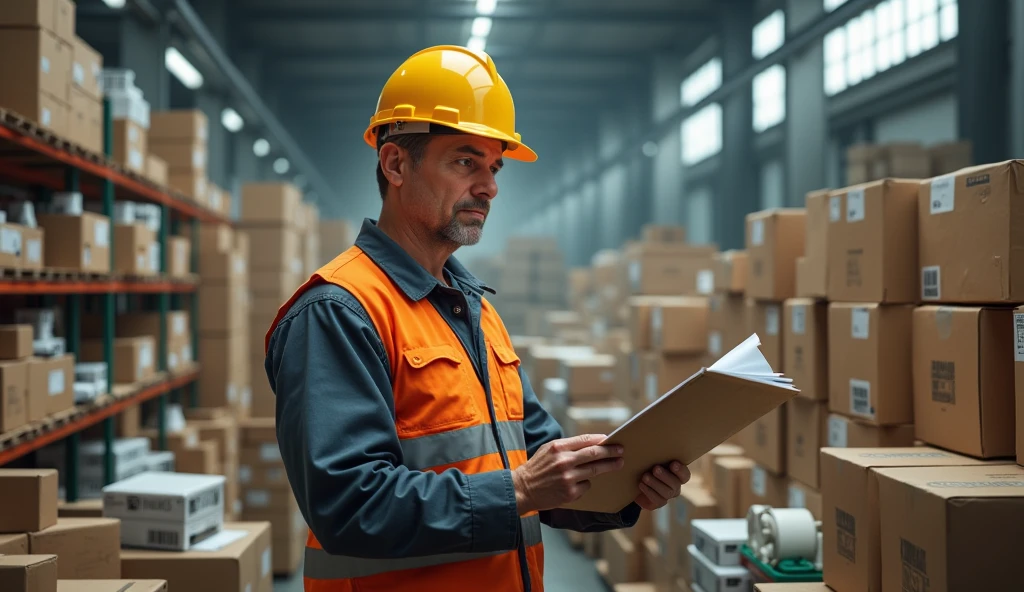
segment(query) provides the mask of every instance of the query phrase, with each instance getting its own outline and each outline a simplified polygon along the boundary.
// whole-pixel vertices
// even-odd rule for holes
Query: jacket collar
[[[368,218],[363,221],[359,234],[354,244],[367,254],[412,301],[420,301],[438,286],[448,288],[424,268],[390,237],[378,228],[376,220]],[[494,290],[485,285],[468,271],[453,255],[445,262],[444,269],[454,278],[458,285],[472,290],[480,296],[485,291],[495,294]]]

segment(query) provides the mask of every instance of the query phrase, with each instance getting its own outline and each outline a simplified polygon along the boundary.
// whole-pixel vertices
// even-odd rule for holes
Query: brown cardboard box
[[[0,27],[26,27],[33,28],[40,27],[52,33],[57,34],[57,13],[55,0],[21,0],[17,2],[10,2],[0,14]]]
[[[876,425],[898,425],[913,423],[913,396],[911,356],[913,305],[893,305],[833,303],[829,308],[829,402],[831,411],[853,416]]]
[[[216,442],[207,441],[175,453],[175,468],[177,472],[210,475],[221,474],[221,464],[219,460],[219,450]]]
[[[72,80],[74,87],[82,91],[89,97],[97,101],[102,100],[102,92],[100,79],[103,67],[103,56],[80,38],[75,36],[73,40],[72,67]]]
[[[930,146],[928,150],[932,164],[931,176],[940,176],[954,173],[959,170],[973,166],[973,143],[969,140],[960,140],[960,141],[944,143]]]
[[[199,238],[199,253],[218,252],[225,253],[235,249],[235,232],[232,226],[228,224],[214,223],[212,224],[201,224]]]
[[[154,154],[146,154],[145,175],[149,180],[162,187],[169,185],[169,167],[165,160]]]
[[[136,276],[153,276],[159,272],[159,262],[153,259],[151,254],[153,247],[156,243],[156,234],[141,222],[129,225],[115,224],[114,229],[114,239],[117,246],[115,250],[114,269],[115,273]]]
[[[788,402],[782,406],[774,409],[757,420],[745,429],[750,438],[742,443],[746,456],[768,470],[778,475],[786,475],[787,410]]]
[[[207,205],[207,190],[208,180],[204,172],[188,171],[175,171],[169,169],[168,178],[168,184],[170,188],[181,193],[187,198],[201,205]]]
[[[1024,161],[1010,161],[1001,163],[964,169],[953,175],[937,178],[921,185],[919,197],[919,245],[923,300],[948,303],[1008,303],[1024,301],[1024,258],[1018,255],[1024,247]]]
[[[186,277],[191,271],[191,241],[183,237],[168,237],[168,257],[167,273],[169,277],[176,278]]]
[[[13,360],[25,358],[33,355],[33,330],[31,325],[0,325],[0,360]]]
[[[174,110],[154,111],[150,118],[150,136],[161,143],[168,143],[172,141],[188,144],[199,142],[206,142],[208,137],[208,120],[204,112],[198,109],[184,110]]]
[[[705,352],[708,344],[708,303],[705,297],[686,297],[674,302],[659,302],[651,308],[651,342],[652,348],[663,353],[674,354],[696,354]]]
[[[627,271],[628,285],[632,294],[662,295],[694,295],[698,293],[697,280],[700,272],[710,268],[713,254],[718,250],[712,246],[699,246],[669,243],[655,244],[634,243],[626,247]]]
[[[646,583],[646,590],[634,587],[628,592],[659,592],[659,590],[670,590],[673,581],[671,567],[661,547],[656,539],[652,537],[644,538],[641,546],[644,554],[643,562],[645,566],[650,583]]]
[[[183,429],[176,432],[168,432],[166,435],[166,450],[173,452],[177,456],[186,450],[194,448],[199,445],[198,431],[191,426],[187,426]],[[154,450],[159,450],[158,435],[158,430],[151,428],[140,429],[140,436],[150,439],[150,448]]]
[[[705,357],[685,354],[681,355],[667,355],[656,353],[645,354],[643,361],[641,399],[635,402],[643,408],[673,388],[686,380],[701,369]]]
[[[669,506],[671,510],[672,518],[670,529],[671,533],[670,552],[665,554],[666,561],[674,563],[673,573],[678,576],[690,578],[690,559],[687,547],[692,541],[690,522],[696,519],[715,519],[720,517],[718,503],[711,493],[698,484],[689,483],[683,486],[679,497],[671,500]]]
[[[271,297],[283,302],[287,301],[303,282],[300,276],[288,271],[255,271],[249,274],[249,288],[254,294]]]
[[[748,458],[740,457],[723,457],[715,460],[714,495],[718,503],[719,517],[724,518],[741,518],[746,516],[747,508],[742,507],[744,491],[749,488],[750,480],[750,474],[755,465],[754,461]]]
[[[146,174],[146,156],[148,152],[147,130],[135,122],[127,119],[115,119],[113,123],[113,160],[124,167],[141,175]]]
[[[746,336],[756,333],[760,341],[760,350],[773,370],[777,372],[782,371],[784,362],[784,349],[782,325],[783,317],[783,304],[779,302],[756,301],[748,298],[745,305],[746,325]]]
[[[913,303],[918,300],[919,288],[917,269],[917,205],[918,181],[888,179],[831,192],[829,200],[839,200],[840,216],[830,218],[828,231],[828,300],[846,302]]]
[[[756,466],[751,469],[749,481],[741,494],[740,510],[747,510],[753,505],[767,505],[778,508],[788,506],[788,491],[789,479],[784,476],[776,475],[760,466]]]
[[[684,227],[680,226],[649,224],[645,224],[641,230],[641,241],[649,243],[682,243],[686,241],[686,232]]]
[[[213,420],[189,420],[188,424],[197,429],[201,441],[211,441],[217,443],[222,463],[227,464],[238,461],[239,449],[238,423],[232,417]]]
[[[651,337],[651,312],[656,305],[661,302],[674,302],[679,297],[663,296],[631,296],[628,300],[629,312],[630,338],[632,347],[638,351],[647,351],[653,349]]]
[[[29,421],[35,421],[48,415],[64,411],[74,406],[74,392],[73,388],[75,356],[71,354],[49,358],[33,358],[29,359],[28,376],[29,384],[28,407]]]
[[[54,525],[57,521],[57,500],[58,478],[57,471],[50,469],[0,469],[0,533],[20,533],[38,531]]]
[[[795,268],[796,258],[804,254],[806,212],[801,208],[780,208],[748,214],[746,218],[746,249],[750,259],[746,295],[753,299],[781,301],[795,296]]]
[[[69,103],[72,60],[72,48],[61,42],[57,35],[43,29],[21,28],[17,29],[4,29],[0,42],[0,54],[6,57],[0,64],[0,78],[11,81],[0,94],[0,100],[6,107],[16,110],[24,109],[23,104],[12,104],[10,99],[15,99],[14,103],[42,94],[48,95],[65,106]],[[30,111],[22,114],[31,117]]]
[[[245,284],[247,277],[247,260],[243,255],[232,250],[228,252],[208,252],[200,253],[199,260],[199,268],[198,272],[203,282],[208,283],[228,283]]]
[[[264,558],[270,543],[270,525],[265,523],[227,522],[223,526],[223,530],[243,530],[249,532],[245,537],[217,551],[196,551],[176,552],[132,550],[126,549],[121,552],[122,577],[132,579],[167,579],[169,590],[214,590],[228,592],[258,591],[267,578],[263,573]]]
[[[166,580],[58,580],[56,591],[61,592],[168,592]]]
[[[2,555],[0,559],[0,589],[12,592],[57,592],[57,557],[53,555]]]
[[[913,179],[927,178],[931,173],[931,161],[927,150],[919,144],[913,143],[890,143],[879,146],[872,164],[872,179],[875,180],[890,177],[899,177]]]
[[[150,141],[150,150],[166,162],[169,172],[185,172],[206,173],[208,160],[206,143],[201,141],[193,143],[184,143],[177,140],[165,140],[161,138]],[[209,184],[208,189],[215,189],[215,185]]]
[[[787,422],[786,469],[789,476],[806,484],[815,489],[819,488],[819,449],[828,445],[828,415],[827,402],[809,400],[798,397],[786,403]]]
[[[71,89],[71,97],[68,114],[68,136],[70,140],[77,143],[87,150],[97,154],[103,154],[104,150],[103,109],[103,103],[98,99],[91,97],[84,91],[76,86]]]
[[[54,554],[58,556],[58,577],[62,579],[117,579],[121,578],[120,559],[120,520],[108,518],[59,518],[54,526],[29,534],[29,545],[31,554]]]
[[[45,259],[44,239],[45,233],[43,229],[37,228],[22,227],[22,257],[20,265],[23,269],[32,270],[37,270],[42,269]]]
[[[28,411],[29,363],[24,360],[18,361],[0,361],[0,433],[5,432],[21,427],[27,423]]]
[[[827,446],[835,448],[874,448],[907,447],[913,446],[915,441],[915,430],[912,424],[892,426],[877,426],[837,414],[831,414],[828,419],[828,439]]]
[[[76,21],[76,7],[73,0],[56,0],[55,5],[55,20],[54,31],[59,38],[66,44],[72,44],[75,38],[76,31],[75,27]]]
[[[303,268],[300,236],[296,230],[284,227],[259,227],[247,225],[242,226],[249,235],[251,248],[250,259],[250,267],[255,271],[259,270],[268,271],[289,271],[294,274],[301,275]]]
[[[17,112],[40,127],[59,137],[69,137],[69,132],[71,128],[71,109],[69,104],[43,92],[32,95],[28,87],[18,87],[18,90],[0,90],[0,103]],[[7,85],[5,89],[13,88],[17,85]]]
[[[612,586],[629,582],[635,582],[644,580],[643,554],[626,534],[618,530],[611,530],[606,532],[602,543],[602,547],[608,567],[608,575],[607,580]]]
[[[615,359],[611,356],[607,355],[596,355],[590,358],[570,359],[563,360],[561,364],[561,377],[567,382],[567,392],[570,404],[576,404],[586,402],[609,402],[612,398],[613,392]]]
[[[248,319],[248,315],[245,304],[248,300],[248,294],[244,283],[235,281],[225,285],[206,285],[199,292],[199,324],[201,336],[222,336],[228,333],[236,333],[244,328]]]
[[[1015,346],[1014,353],[1015,391],[1016,427],[1016,446],[1017,462],[1024,467],[1024,306],[1014,310],[1014,323],[1015,333],[1014,342]]]
[[[738,445],[726,443],[718,445],[698,460],[699,470],[702,485],[711,495],[715,495],[716,468],[716,460],[720,458],[733,457],[742,457],[745,451]]]
[[[4,534],[0,536],[0,556],[5,555],[21,555],[28,554],[28,539],[26,534]]]
[[[235,333],[221,337],[202,336],[199,346],[199,360],[201,368],[199,382],[199,395],[202,406],[210,407],[238,406],[246,377],[241,370],[247,356],[244,348],[245,344]]]
[[[294,186],[288,183],[264,182],[262,183],[248,183],[242,186],[241,220],[248,224],[250,223],[266,226],[280,226],[294,227],[297,222],[298,210],[302,200],[300,191]]]
[[[1015,436],[1013,384],[1013,350],[1007,346],[1013,339],[1013,314],[1011,309],[923,306],[913,312],[913,345],[914,419],[917,438],[937,446],[976,457],[989,458],[1015,455]]]
[[[0,266],[17,268],[20,267],[23,259],[23,231],[24,227],[14,224],[0,223]]]
[[[747,331],[747,322],[746,303],[743,296],[732,294],[716,294],[709,297],[709,319],[708,354],[716,358],[720,357],[738,345],[750,335]]]
[[[45,232],[46,266],[100,273],[110,273],[110,243],[111,231],[109,218],[95,213],[86,212],[79,216],[37,214],[37,223]]]
[[[798,258],[797,269],[797,297],[825,298],[827,294],[830,268],[828,256],[831,201],[827,189],[808,193],[805,200],[805,204],[807,215],[803,264]]]
[[[824,581],[838,592],[869,590],[881,590],[881,557],[879,532],[879,490],[877,473],[872,469],[917,466],[946,467],[982,464],[982,461],[928,447],[876,449],[823,449],[821,455],[821,477],[824,519],[822,528],[823,538]],[[929,514],[930,520],[936,520],[939,515]]]
[[[872,144],[858,144],[847,147],[846,156],[847,161],[846,182],[851,185],[865,183],[873,180],[873,163],[876,157],[880,152],[880,147]]]
[[[880,522],[881,580],[883,589],[924,590],[939,592],[1012,589],[1019,578],[1017,544],[1010,539],[1024,524],[1024,469],[1010,465],[943,468],[926,467],[883,469],[878,471]]]
[[[744,294],[746,288],[746,284],[749,272],[749,257],[745,250],[729,250],[713,255],[714,289],[716,293]]]
[[[811,512],[815,519],[819,521],[823,520],[822,503],[821,493],[816,489],[807,486],[793,479],[789,484],[787,506],[791,508],[804,508]]]
[[[156,340],[150,336],[144,337],[114,338],[114,367],[112,380],[114,384],[129,384],[145,381],[153,377],[155,373],[156,349]],[[81,351],[79,359],[84,362],[100,362],[104,360],[103,353],[103,345],[101,340],[82,340],[81,345]]]
[[[803,298],[785,300],[783,311],[783,342],[784,346],[783,367],[784,374],[793,379],[793,384],[801,390],[799,397],[815,400],[827,401],[829,392],[828,371],[828,334],[827,330],[828,312],[827,303]]]

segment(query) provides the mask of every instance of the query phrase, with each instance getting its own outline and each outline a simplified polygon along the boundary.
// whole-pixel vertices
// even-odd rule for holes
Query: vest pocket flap
[[[433,362],[440,360],[448,360],[456,364],[461,364],[463,358],[453,346],[445,344],[436,346],[411,349],[404,352],[404,356],[407,362],[414,368],[421,368]]]
[[[492,344],[492,348],[498,360],[503,364],[509,365],[511,364],[520,365],[520,359],[516,354],[512,348],[497,344]]]

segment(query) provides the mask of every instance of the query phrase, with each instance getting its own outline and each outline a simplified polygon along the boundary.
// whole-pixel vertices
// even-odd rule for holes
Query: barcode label
[[[788,508],[806,508],[806,496],[803,490],[797,487],[790,485],[788,492]]]
[[[869,338],[870,315],[868,309],[864,308],[853,308],[851,315],[851,338],[865,340]]]
[[[830,211],[830,222],[839,222],[842,218],[841,196],[832,196],[829,201]]]
[[[765,328],[767,336],[778,336],[780,327],[779,312],[779,307],[775,305],[766,307],[765,313]]]
[[[870,383],[864,380],[850,379],[850,405],[851,413],[872,418],[874,417],[874,411],[871,406],[870,395]]]
[[[955,176],[945,176],[934,179],[931,184],[930,191],[930,211],[931,215],[947,213],[954,211],[955,184]]]
[[[850,190],[847,195],[846,222],[856,222],[864,220],[865,216],[865,193],[863,189],[858,189],[854,190]]]
[[[922,299],[927,300],[936,300],[941,298],[940,282],[941,278],[939,266],[922,267],[922,276],[921,280],[922,288]]]
[[[751,228],[751,242],[752,246],[759,246],[763,245],[764,239],[764,222],[761,218],[756,220],[752,221]]]
[[[828,423],[828,447],[846,448],[848,444],[847,431],[847,425],[844,419],[836,416],[830,416]]]
[[[714,291],[714,273],[710,270],[702,270],[697,273],[696,281],[697,285],[697,292],[702,295],[711,295]]]
[[[767,486],[766,484],[767,478],[765,470],[760,467],[754,467],[751,472],[751,488],[753,493],[757,496],[762,498],[766,496],[766,490]]]
[[[1015,328],[1015,362],[1024,362],[1024,314],[1020,313],[1014,314]]]
[[[806,331],[806,305],[796,305],[792,307],[792,313],[791,329],[794,335],[804,335]]]
[[[147,531],[147,544],[166,547],[178,547],[180,544],[180,538],[179,533],[175,531],[159,530],[151,529]]]

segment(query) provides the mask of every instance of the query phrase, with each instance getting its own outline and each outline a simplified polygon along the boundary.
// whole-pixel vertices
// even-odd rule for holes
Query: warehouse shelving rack
[[[199,342],[197,282],[194,278],[198,267],[199,223],[227,223],[225,216],[186,199],[181,193],[157,185],[111,161],[113,150],[113,119],[109,99],[103,101],[104,155],[95,154],[41,129],[19,115],[0,109],[0,180],[9,180],[33,188],[36,201],[47,202],[51,191],[80,191],[87,198],[102,199],[102,214],[113,219],[115,197],[158,204],[162,211],[158,240],[161,249],[160,276],[155,279],[77,274],[19,273],[0,279],[0,295],[33,295],[42,298],[44,304],[52,303],[57,295],[65,295],[64,322],[68,353],[77,354],[80,350],[83,295],[96,295],[101,301],[104,358],[108,365],[109,394],[24,429],[0,436],[0,467],[58,440],[66,440],[65,498],[69,502],[78,501],[80,433],[96,424],[103,424],[104,458],[104,483],[112,483],[114,475],[113,443],[115,435],[114,417],[128,408],[154,399],[157,404],[159,450],[166,449],[167,402],[170,395],[180,400],[187,388],[190,406],[198,403],[197,381],[200,369],[196,363],[170,374],[167,368],[167,315],[172,306],[179,309],[183,298],[191,299],[191,330],[193,358],[198,359]],[[157,378],[142,385],[114,385],[115,297],[120,294],[155,294],[161,327],[157,337]],[[186,223],[193,247],[190,261],[193,279],[171,280],[163,276],[167,270],[169,232],[178,233]],[[112,271],[115,257],[114,223],[108,225]]]

